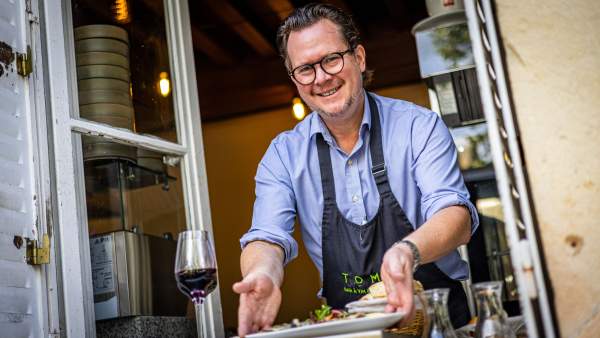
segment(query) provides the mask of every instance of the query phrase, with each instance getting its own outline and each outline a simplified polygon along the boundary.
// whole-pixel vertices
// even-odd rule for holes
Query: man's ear
[[[364,48],[360,43],[354,50],[354,54],[360,67],[361,72],[364,72],[366,68],[366,52]]]

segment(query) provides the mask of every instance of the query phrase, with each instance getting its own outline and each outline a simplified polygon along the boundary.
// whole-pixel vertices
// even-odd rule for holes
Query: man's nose
[[[333,76],[324,71],[320,64],[316,64],[314,68],[315,70],[315,79],[314,83],[317,84],[324,82],[328,80]]]

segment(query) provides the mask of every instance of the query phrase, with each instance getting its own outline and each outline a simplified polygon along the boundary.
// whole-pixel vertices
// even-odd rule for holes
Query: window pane
[[[135,316],[167,316],[177,321],[178,333],[185,337],[193,335],[193,322],[185,318],[189,301],[177,288],[174,276],[174,267],[178,233],[186,229],[186,220],[180,167],[165,166],[160,154],[94,137],[82,136],[85,194],[90,240],[90,252],[95,312],[98,336],[114,336],[121,326],[111,319]],[[130,160],[133,153],[137,161]]]
[[[107,141],[102,139],[82,136],[84,158],[89,157],[88,153],[94,153],[93,159],[84,161],[84,170],[88,221],[90,235],[125,230],[155,236],[173,238],[186,227],[184,203],[179,167],[169,167],[163,164],[162,155],[148,151]],[[136,154],[137,162],[126,158]]]
[[[77,77],[81,118],[109,124],[116,127],[130,129],[136,132],[155,135],[170,141],[177,142],[172,94],[172,75],[170,69],[163,1],[99,0],[72,0]]]

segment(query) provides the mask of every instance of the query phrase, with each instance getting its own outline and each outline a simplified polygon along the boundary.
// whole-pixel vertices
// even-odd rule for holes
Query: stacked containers
[[[85,119],[108,124],[114,127],[124,128],[134,130],[134,113],[131,94],[130,83],[129,42],[127,31],[119,27],[110,25],[87,25],[75,28],[74,32],[79,98],[80,116]],[[123,159],[136,162],[136,148],[119,144],[95,136],[83,136],[83,152],[84,160],[103,159]]]

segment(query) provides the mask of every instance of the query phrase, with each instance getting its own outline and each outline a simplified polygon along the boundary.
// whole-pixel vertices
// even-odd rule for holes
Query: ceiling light
[[[164,97],[168,96],[170,92],[170,81],[169,81],[167,72],[161,72],[159,75],[159,84],[158,82],[160,94]]]
[[[112,6],[113,12],[115,16],[115,20],[119,23],[124,24],[130,23],[131,19],[129,14],[129,10],[127,0],[115,0],[114,4]]]
[[[306,113],[306,109],[301,99],[297,97],[296,97],[292,99],[293,107],[292,105],[293,115],[297,120],[301,120],[305,117]]]

